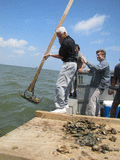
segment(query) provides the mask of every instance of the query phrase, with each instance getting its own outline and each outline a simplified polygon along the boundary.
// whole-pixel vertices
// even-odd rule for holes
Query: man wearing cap
[[[59,40],[60,45],[61,45],[59,50],[59,54],[53,54],[47,53],[44,57],[46,60],[49,56],[60,59],[63,61],[63,64],[60,72],[58,78],[56,85],[56,90],[55,105],[57,109],[51,112],[58,113],[66,113],[66,109],[69,107],[68,104],[68,98],[69,92],[73,78],[75,74],[77,67],[77,65],[75,55],[76,55],[75,48],[75,43],[73,39],[68,35],[66,29],[64,27],[60,27],[56,29],[56,33]]]

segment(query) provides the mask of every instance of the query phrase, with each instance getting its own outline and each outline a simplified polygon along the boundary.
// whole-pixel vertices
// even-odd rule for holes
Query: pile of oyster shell
[[[117,138],[114,136],[118,133],[117,132],[114,128],[106,129],[106,124],[97,124],[97,126],[94,122],[90,122],[90,121],[86,119],[84,120],[74,121],[70,121],[63,125],[63,126],[62,130],[66,132],[66,134],[68,134],[75,138],[75,141],[78,145],[83,146],[87,146],[91,147],[93,151],[102,151],[100,152],[105,153],[105,151],[113,151],[113,150],[109,148],[108,144],[106,144],[102,145],[102,139],[107,139],[107,135],[109,135],[109,140],[115,142]]]

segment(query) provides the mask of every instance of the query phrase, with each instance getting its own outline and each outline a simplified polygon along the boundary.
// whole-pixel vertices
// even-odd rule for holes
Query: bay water
[[[38,104],[37,105],[30,102],[21,97],[20,93],[21,95],[28,88],[32,81],[36,73],[37,69],[37,68],[22,67],[16,66],[4,65],[0,65],[0,136],[2,136],[6,134],[12,130],[22,125],[31,119],[35,117],[35,112],[36,110],[49,111],[53,110],[54,108],[55,88],[57,79],[59,72],[60,71],[42,69],[35,85],[34,92],[35,96],[42,99],[42,101]]]

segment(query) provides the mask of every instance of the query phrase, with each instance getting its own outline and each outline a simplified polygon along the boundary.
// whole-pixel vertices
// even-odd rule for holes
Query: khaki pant
[[[92,93],[89,98],[89,101],[87,107],[86,114],[90,116],[100,116],[101,113],[100,112],[101,107],[100,106],[99,100],[100,96],[100,95],[105,91],[98,88],[92,88]]]

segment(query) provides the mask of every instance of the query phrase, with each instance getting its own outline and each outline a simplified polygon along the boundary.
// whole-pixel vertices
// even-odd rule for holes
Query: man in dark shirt
[[[116,110],[118,106],[120,103],[120,92],[118,91],[117,91],[113,101],[112,106],[110,112],[110,116],[111,118],[115,118],[116,114]],[[115,87],[116,83],[117,85],[117,79],[119,82],[120,83],[120,63],[116,65],[114,71],[114,76],[111,83],[111,87]],[[112,92],[109,88],[108,93],[109,95],[113,94],[113,90]],[[119,86],[120,89],[120,84]]]
[[[64,27],[60,27],[56,29],[56,33],[59,40],[60,45],[61,45],[59,50],[59,54],[52,54],[48,53],[43,57],[46,59],[50,56],[61,59],[63,62],[63,64],[60,72],[58,78],[56,85],[56,90],[55,105],[57,109],[52,112],[57,113],[66,113],[66,108],[68,108],[68,98],[69,92],[73,78],[75,74],[77,67],[77,65],[75,55],[75,43],[73,39],[69,36],[68,37],[67,32],[65,28]]]
[[[81,56],[83,56],[82,53],[78,52],[80,51],[80,48],[78,44],[76,44],[76,52],[77,66],[77,70],[74,77],[74,86],[73,97],[74,97],[78,96],[76,95],[77,81],[77,72],[79,73],[83,73],[82,72],[85,67],[85,64],[82,60]],[[72,95],[71,90],[72,92],[72,87],[71,85],[70,94],[69,92],[69,97],[73,96]]]

